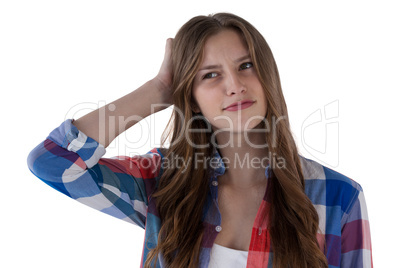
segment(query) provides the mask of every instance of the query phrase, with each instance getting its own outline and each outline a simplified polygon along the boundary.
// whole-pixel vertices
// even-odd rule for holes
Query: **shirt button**
[[[222,229],[222,227],[220,226],[216,226],[215,230],[218,232],[220,232]]]
[[[212,185],[214,186],[218,186],[218,181],[212,181]]]

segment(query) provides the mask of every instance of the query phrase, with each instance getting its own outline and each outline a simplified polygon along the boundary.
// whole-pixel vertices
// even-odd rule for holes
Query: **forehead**
[[[203,63],[208,62],[216,60],[223,57],[235,59],[244,55],[248,54],[248,48],[245,42],[240,34],[234,30],[230,29],[225,29],[216,34],[209,37],[206,41],[204,47],[204,52]]]

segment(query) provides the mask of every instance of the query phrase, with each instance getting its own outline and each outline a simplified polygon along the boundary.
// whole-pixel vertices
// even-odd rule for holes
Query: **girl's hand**
[[[153,80],[154,80],[155,84],[162,96],[163,101],[166,103],[172,104],[172,83],[173,77],[172,60],[171,56],[172,52],[173,40],[172,38],[168,38],[166,42],[164,59],[158,74],[157,75]]]

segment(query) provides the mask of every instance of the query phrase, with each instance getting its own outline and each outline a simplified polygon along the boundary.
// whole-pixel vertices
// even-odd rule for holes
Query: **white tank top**
[[[246,268],[247,264],[248,251],[244,251],[227,248],[214,243],[211,251],[211,255],[209,264],[208,268]]]

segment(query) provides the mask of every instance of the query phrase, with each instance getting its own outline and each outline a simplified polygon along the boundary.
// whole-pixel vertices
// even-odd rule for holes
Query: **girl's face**
[[[260,82],[257,75],[247,47],[239,34],[233,30],[224,30],[210,37],[206,40],[204,51],[204,57],[193,84],[192,93],[196,103],[192,110],[197,113],[201,112],[206,119],[210,122],[214,130],[220,129],[235,132],[243,132],[254,128],[264,119],[267,112],[267,102]],[[233,107],[228,107],[237,104]]]

